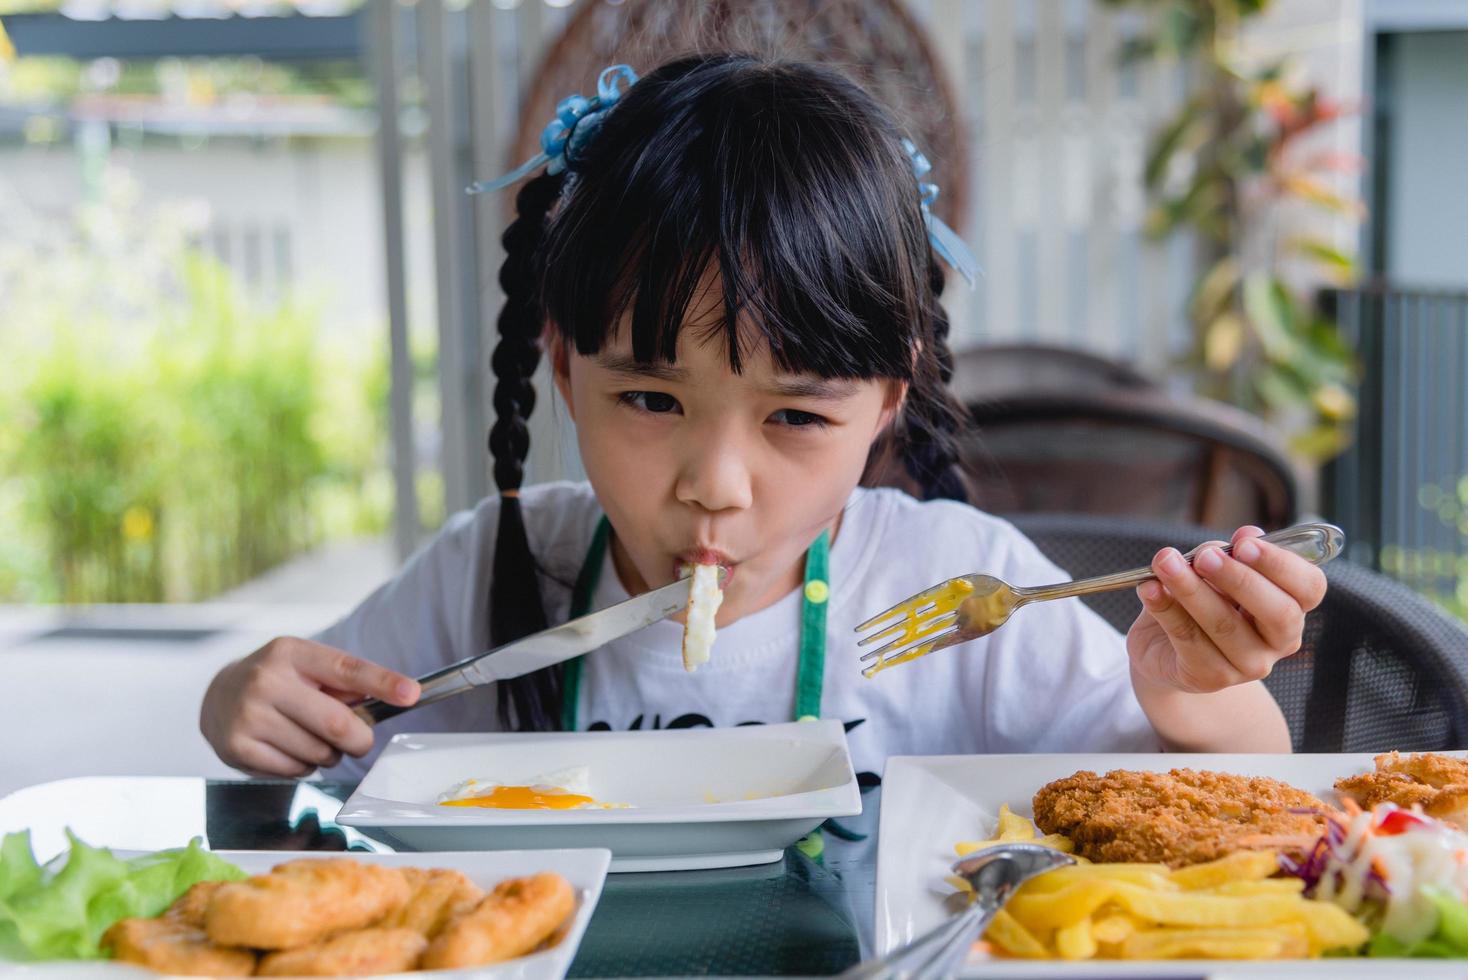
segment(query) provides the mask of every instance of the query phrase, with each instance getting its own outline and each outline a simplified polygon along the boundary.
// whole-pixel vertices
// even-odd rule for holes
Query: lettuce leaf
[[[1409,944],[1384,933],[1375,934],[1367,946],[1366,955],[1374,957],[1396,957],[1457,959],[1468,958],[1468,903],[1437,889],[1429,889],[1424,892],[1434,903],[1439,918],[1433,933],[1420,941]]]
[[[157,916],[193,884],[206,880],[236,880],[246,876],[243,871],[205,850],[197,837],[187,847],[153,853],[124,861],[106,849],[88,846],[68,831],[70,847],[63,864],[57,867],[60,858],[41,867],[33,856],[28,832],[8,834],[0,842],[0,960],[94,959],[105,956],[98,944],[104,931],[121,918]]]

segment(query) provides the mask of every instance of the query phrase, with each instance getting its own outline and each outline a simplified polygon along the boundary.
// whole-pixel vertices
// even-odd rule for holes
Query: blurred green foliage
[[[27,213],[13,198],[1,206],[9,227],[0,245],[0,345],[7,353],[4,387],[0,389],[0,601],[126,602],[195,600],[231,587],[326,539],[382,531],[390,508],[390,484],[383,466],[387,374],[382,344],[326,334],[310,306],[291,298],[261,303],[245,297],[226,268],[188,247],[191,222],[186,212],[144,209],[134,186],[113,172],[102,201],[82,206],[69,228]]]
[[[1427,596],[1461,619],[1468,620],[1468,474],[1455,481],[1427,483],[1418,488],[1417,504],[1444,527],[1455,532],[1461,543],[1458,548],[1405,548],[1398,545],[1383,545],[1379,557],[1382,570]]]
[[[58,56],[26,56],[7,63],[0,58],[0,101],[17,104],[66,104],[81,96],[101,93],[121,97],[152,97],[196,106],[223,103],[235,105],[241,100],[310,100],[341,107],[366,110],[375,105],[371,85],[356,62],[345,61],[310,61],[292,64],[265,61],[257,57],[204,58],[200,57],[123,60],[109,58],[82,60]]]
[[[1361,204],[1334,192],[1329,174],[1358,169],[1359,159],[1311,147],[1311,136],[1344,114],[1342,108],[1313,87],[1294,81],[1287,59],[1250,62],[1239,39],[1247,21],[1268,9],[1270,0],[1105,0],[1109,5],[1141,7],[1150,14],[1151,32],[1126,44],[1124,59],[1181,59],[1189,62],[1189,98],[1155,135],[1144,168],[1152,203],[1145,230],[1156,240],[1182,232],[1194,235],[1205,260],[1188,309],[1196,337],[1191,363],[1202,391],[1267,417],[1286,432],[1299,455],[1320,463],[1346,449],[1355,413],[1356,360],[1332,321],[1321,316],[1285,274],[1291,263],[1307,277],[1344,285],[1356,276],[1355,260],[1324,239],[1291,231],[1309,211],[1361,218]]]

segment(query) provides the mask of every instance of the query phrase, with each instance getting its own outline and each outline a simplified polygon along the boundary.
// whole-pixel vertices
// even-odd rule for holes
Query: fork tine
[[[939,593],[947,589],[957,580],[949,579],[913,595],[896,604],[855,627],[855,632],[862,632],[896,614],[906,611],[908,607],[919,601],[932,602]]]
[[[940,611],[937,603],[930,603],[922,609],[891,625],[858,640],[858,646],[866,646],[885,638],[900,633],[906,633],[912,626],[926,624],[934,619],[951,613],[952,609]]]
[[[881,658],[884,653],[902,645],[924,640],[931,637],[956,624],[957,620],[957,613],[950,613],[945,616],[932,620],[924,629],[911,632],[906,632],[903,636],[888,643],[882,647],[864,654],[860,659],[864,661]]]
[[[964,641],[959,629],[956,625],[936,636],[897,652],[873,663],[862,671],[865,676],[869,678],[886,669],[924,656],[934,651]]]

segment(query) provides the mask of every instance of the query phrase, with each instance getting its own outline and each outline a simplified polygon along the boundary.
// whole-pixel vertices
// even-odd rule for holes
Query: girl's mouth
[[[679,554],[674,564],[674,574],[677,579],[691,574],[694,565],[715,565],[721,569],[720,582],[721,588],[727,588],[735,572],[736,562],[725,554],[712,549],[702,548],[694,548]]]

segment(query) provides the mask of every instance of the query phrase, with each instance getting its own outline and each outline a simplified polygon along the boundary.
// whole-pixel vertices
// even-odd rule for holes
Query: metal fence
[[[1468,391],[1468,291],[1402,289],[1385,283],[1352,290],[1331,290],[1322,294],[1322,307],[1340,323],[1343,334],[1359,353],[1361,372],[1357,429],[1353,447],[1328,468],[1324,501],[1329,514],[1348,531],[1350,558],[1396,577],[1463,616],[1468,614]]]

